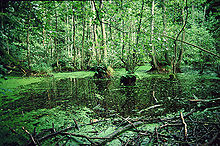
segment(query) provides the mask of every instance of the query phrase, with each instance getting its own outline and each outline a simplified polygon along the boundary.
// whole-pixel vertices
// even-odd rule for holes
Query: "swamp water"
[[[142,116],[155,117],[167,116],[180,111],[188,112],[196,105],[191,103],[189,99],[210,99],[220,97],[219,89],[219,78],[212,76],[202,76],[186,74],[177,74],[177,81],[170,81],[168,75],[157,75],[149,74],[139,71],[141,72],[137,72],[139,77],[135,86],[120,86],[120,76],[116,76],[115,78],[110,80],[100,79],[92,79],[93,72],[83,72],[83,76],[71,76],[71,73],[67,74],[64,73],[64,77],[36,78],[11,78],[7,81],[3,81],[1,88],[4,88],[5,92],[0,94],[1,102],[0,113],[1,117],[0,126],[0,145],[14,145],[27,143],[28,135],[20,128],[23,127],[31,132],[34,131],[35,126],[38,133],[43,129],[50,128],[53,122],[56,128],[63,128],[73,124],[74,119],[81,124],[89,123],[94,120],[110,117],[116,113],[124,117],[138,117]],[[9,82],[15,80],[19,83],[11,87],[7,87],[5,82]],[[18,84],[24,80],[34,80],[32,83]],[[89,129],[93,130],[95,127],[85,127],[85,131]],[[107,133],[101,133],[97,136],[105,136]],[[104,125],[100,125],[99,130],[104,127]]]

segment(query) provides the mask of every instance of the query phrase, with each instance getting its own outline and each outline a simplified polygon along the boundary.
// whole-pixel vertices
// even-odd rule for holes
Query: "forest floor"
[[[120,86],[120,77],[127,72],[123,69],[116,70],[114,79],[93,79],[94,72],[85,72],[85,71],[69,73],[54,73],[52,77],[8,77],[8,80],[0,80],[0,92],[0,113],[1,117],[0,126],[0,145],[23,145],[27,144],[44,145],[78,145],[82,144],[95,145],[136,145],[159,144],[169,144],[180,145],[185,144],[194,145],[198,144],[213,145],[217,145],[220,141],[219,137],[220,133],[219,106],[220,99],[219,98],[219,78],[210,75],[186,74],[177,74],[177,81],[169,81],[169,74],[150,74],[146,73],[147,67],[140,67],[136,72],[138,79],[135,86]]]

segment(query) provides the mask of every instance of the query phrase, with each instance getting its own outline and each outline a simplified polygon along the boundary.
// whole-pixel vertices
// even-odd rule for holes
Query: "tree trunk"
[[[163,40],[164,54],[165,60],[168,65],[170,65],[171,64],[168,53],[167,39],[164,37],[163,36]],[[167,24],[166,20],[167,22],[166,17],[166,0],[161,1],[163,2],[163,35],[166,35],[166,25]]]
[[[66,19],[67,30],[66,37],[67,53],[70,58],[70,53],[69,40],[69,20],[68,16],[70,15],[67,14]],[[68,5],[66,5],[67,9],[67,11],[68,13]]]
[[[73,65],[75,69],[76,66],[76,55],[75,40],[75,32],[76,34],[75,29],[75,14],[74,3],[72,6],[73,13],[72,14],[72,41],[71,54],[72,57],[72,50],[73,52]]]
[[[1,27],[3,31],[4,29],[4,19],[3,15],[1,15]],[[2,14],[4,13],[3,8],[3,1],[1,1],[1,10]]]
[[[93,26],[93,30],[94,40],[94,48],[96,55],[95,54],[97,63],[99,66],[100,60],[100,55],[98,47],[97,34],[97,26],[94,22]],[[95,3],[93,0],[93,5],[91,2],[92,9],[95,14]]]
[[[154,0],[152,2],[151,16],[152,14],[151,27],[151,35],[150,40],[152,47],[152,65],[153,63],[152,70],[153,70],[157,69],[158,71],[158,67],[156,57],[156,52],[154,46],[153,39],[154,41],[153,33],[154,35]]]
[[[139,42],[137,41],[139,41],[139,37],[141,26],[142,19],[143,13],[144,4],[144,0],[142,0],[142,5],[141,9],[139,22],[137,32],[136,45],[137,48]]]
[[[107,50],[106,46],[107,48],[106,43],[106,38],[105,25],[106,24],[102,23],[104,21],[103,17],[101,20],[103,21],[99,23],[101,23],[102,33],[103,42],[104,56],[104,61],[106,61],[107,57]],[[103,9],[103,5],[102,0],[100,0],[101,4],[101,9]]]
[[[92,44],[91,48],[92,46],[91,53],[91,60],[96,60],[96,53],[95,49],[94,36],[93,38],[94,34],[94,26],[93,28],[94,25],[92,23],[92,18],[90,17],[89,25],[90,29],[90,39]]]
[[[193,23],[194,25],[194,4],[192,4],[192,12],[191,12]]]
[[[122,29],[121,36],[122,34],[121,44],[122,42],[121,51],[121,58],[123,61],[124,56],[125,48],[124,50],[125,46],[125,39],[124,26],[124,20],[122,17],[122,20],[121,25]],[[121,6],[122,14],[124,14],[123,7],[122,3],[123,5],[123,0],[121,0]],[[111,26],[110,29],[110,34],[112,37],[111,30]]]
[[[182,60],[183,54],[183,46],[180,51],[178,61],[177,58],[177,41],[179,36],[183,31],[184,32],[187,21],[188,15],[188,10],[186,9],[186,19],[183,17],[183,23],[184,21],[182,28],[178,34],[174,42],[174,53],[175,57],[174,55],[173,66],[173,73],[179,72],[180,70],[180,65]],[[187,9],[187,0],[184,0],[184,1],[186,5],[186,7]],[[182,35],[185,40],[185,34],[183,33],[183,35]],[[183,16],[184,16],[184,7],[182,11],[183,12]]]
[[[185,43],[181,42],[181,47],[178,59],[176,66],[176,72],[181,72],[180,67],[183,56],[184,48],[184,44]],[[183,20],[182,24],[184,25],[186,22],[185,21],[184,8],[182,8],[182,16]],[[185,41],[185,29],[183,29],[182,34],[182,39],[181,37],[182,41]],[[185,0],[184,0],[184,4],[185,2]]]
[[[27,24],[28,25],[27,28],[27,36],[26,40],[27,50],[27,55],[28,67],[29,73],[31,70],[31,66],[30,65],[31,63],[30,58],[30,54],[29,41],[29,36],[30,22],[30,16],[32,15],[28,15]],[[29,6],[29,10],[30,12],[30,8]]]
[[[204,6],[203,18],[203,22],[202,25],[204,25],[206,12],[206,6]]]
[[[85,32],[85,25],[86,27],[85,22],[86,24],[85,19],[84,14],[81,16],[83,16],[82,20],[83,18],[83,31],[82,42],[81,55],[81,70],[84,70],[84,46]],[[82,12],[84,12],[84,8],[83,3],[81,3],[82,7]]]
[[[136,44],[136,48],[138,48],[139,38],[141,27],[143,13],[144,5],[144,0],[142,0],[142,5],[141,9],[139,22],[138,25],[137,33]],[[136,67],[137,62],[138,62],[137,58],[138,57],[134,58],[134,63],[133,63]]]
[[[59,52],[57,46],[57,42],[58,28],[57,14],[57,12],[55,8],[55,30],[56,30],[54,40],[55,49],[56,53],[55,58],[56,56],[56,62],[57,66],[59,69],[60,70],[62,69],[60,68],[59,67],[59,54],[58,56]],[[56,7],[56,3],[55,4],[54,2],[55,6]]]

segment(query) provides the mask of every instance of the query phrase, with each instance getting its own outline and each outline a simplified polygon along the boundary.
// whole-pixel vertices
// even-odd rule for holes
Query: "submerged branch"
[[[108,142],[112,140],[117,136],[127,130],[131,129],[133,127],[139,126],[143,124],[143,122],[134,122],[136,123],[126,125],[126,126],[121,128],[106,136],[105,138],[109,138],[105,140],[100,142],[99,145],[104,145]]]

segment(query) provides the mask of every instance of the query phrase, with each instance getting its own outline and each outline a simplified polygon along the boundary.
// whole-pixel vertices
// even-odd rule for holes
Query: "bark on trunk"
[[[27,32],[27,37],[26,41],[27,49],[27,56],[28,66],[28,70],[31,71],[31,66],[30,65],[31,63],[30,58],[30,54],[29,41],[29,36],[30,22],[30,15],[28,15],[27,25],[28,23]],[[29,10],[30,12],[30,7]]]
[[[75,35],[76,31],[74,30],[76,30],[75,23],[75,9],[73,4],[72,7],[72,11],[73,9],[72,18],[72,42],[71,53],[71,57],[73,53],[73,65],[75,69],[76,66],[76,55],[75,40]]]
[[[86,21],[85,23],[85,17],[84,17],[83,18],[83,31],[82,42],[81,55],[81,70],[84,70],[84,45],[85,33],[85,29],[86,23],[85,25]],[[82,5],[82,12],[84,12],[84,7],[83,3],[81,3]],[[84,15],[83,13],[83,17]]]
[[[180,66],[181,64],[181,62],[183,58],[184,46],[183,42],[181,42],[181,47],[178,59],[176,66],[176,71],[177,73],[181,72]],[[182,24],[184,25],[186,22],[184,12],[184,8],[182,8],[182,16],[183,20]],[[181,37],[182,41],[185,41],[185,29],[183,29],[182,34],[182,39]],[[185,0],[184,0],[184,4],[185,2]]]
[[[159,70],[158,67],[157,61],[156,58],[156,51],[155,50],[153,41],[154,37],[153,38],[154,30],[154,0],[152,2],[151,15],[152,15],[151,26],[151,35],[150,40],[152,47],[151,45],[152,49],[152,53],[151,58],[152,56],[152,61],[153,67],[152,65],[152,70],[156,70],[155,69]]]

